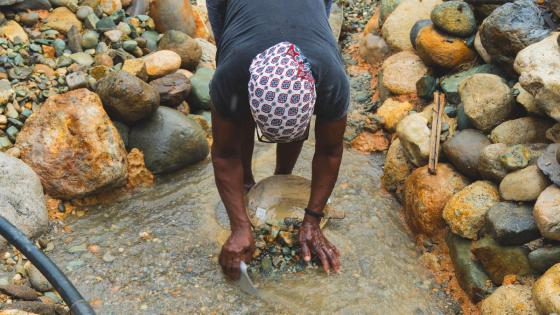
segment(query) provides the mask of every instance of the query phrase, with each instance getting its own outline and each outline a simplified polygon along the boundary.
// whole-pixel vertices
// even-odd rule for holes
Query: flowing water
[[[215,188],[211,164],[208,160],[162,179],[153,187],[114,204],[94,207],[85,216],[70,222],[73,233],[58,232],[55,236],[55,250],[49,254],[69,276],[86,298],[94,301],[99,314],[158,314],[217,313],[299,313],[438,314],[446,313],[447,300],[435,291],[429,274],[418,262],[418,252],[399,215],[399,204],[392,196],[380,189],[383,155],[365,155],[349,149],[345,153],[339,179],[332,198],[332,207],[346,211],[346,219],[328,222],[325,235],[341,250],[343,270],[341,274],[328,276],[316,270],[307,270],[305,274],[294,274],[273,278],[256,278],[262,297],[258,299],[243,294],[235,284],[224,279],[217,263],[217,257],[221,244],[228,235],[227,219]],[[275,149],[270,145],[257,145],[254,164],[257,180],[272,174]],[[294,173],[309,178],[313,147],[312,139],[305,146]],[[99,246],[99,253],[83,252],[72,253],[67,249],[85,244]]]

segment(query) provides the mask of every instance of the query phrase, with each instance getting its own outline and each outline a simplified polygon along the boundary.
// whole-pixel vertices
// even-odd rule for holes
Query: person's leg
[[[303,146],[304,141],[297,141],[299,142],[285,143],[281,143],[277,144],[276,155],[276,164],[275,175],[287,175],[291,174],[296,163]]]
[[[255,124],[251,117],[250,119],[245,119],[246,125],[242,127],[242,135],[239,135],[243,138],[242,145],[242,153],[244,176],[244,188],[246,192],[250,190],[255,184],[255,182],[252,170],[252,159],[254,147],[254,140]]]

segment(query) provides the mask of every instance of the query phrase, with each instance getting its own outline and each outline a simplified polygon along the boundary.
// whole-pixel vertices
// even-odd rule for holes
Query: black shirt
[[[328,22],[324,0],[228,0],[224,6],[223,25],[217,47],[217,68],[210,86],[210,93],[215,110],[224,117],[239,118],[248,113],[249,109],[248,91],[249,67],[254,57],[268,48],[281,42],[288,41],[298,46],[309,62],[316,82],[317,97],[315,111],[318,117],[329,120],[339,119],[346,114],[349,102],[349,85],[338,46]],[[216,14],[210,9],[212,4],[208,3],[209,15]]]

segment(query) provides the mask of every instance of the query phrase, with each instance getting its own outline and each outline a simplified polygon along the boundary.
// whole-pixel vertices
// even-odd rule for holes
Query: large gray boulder
[[[530,45],[540,41],[549,35],[550,31],[547,27],[541,11],[533,1],[529,0],[519,0],[512,3],[507,3],[497,8],[485,19],[480,28],[481,43],[491,57],[493,62],[504,67],[511,72],[513,72],[513,64],[518,52]]]
[[[206,138],[206,134],[200,125],[195,121],[189,117],[178,111],[167,107],[159,107],[155,113],[149,118],[137,124],[131,128],[129,136],[129,148],[139,148],[144,154],[146,166],[154,173],[158,174],[162,173],[171,172],[205,159],[209,152],[209,146]]]
[[[44,194],[42,185],[38,176],[29,166],[22,161],[6,154],[0,153],[0,188],[0,214],[18,228],[29,237],[33,238],[39,236],[47,230],[48,226],[48,217]],[[0,237],[0,248],[4,247],[6,241]]]

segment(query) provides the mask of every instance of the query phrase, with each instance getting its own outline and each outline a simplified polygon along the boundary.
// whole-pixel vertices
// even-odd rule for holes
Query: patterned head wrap
[[[273,142],[282,143],[296,141],[305,136],[313,113],[316,99],[315,82],[309,64],[297,46],[288,42],[283,42],[271,47],[254,58],[250,67],[250,78],[248,86],[250,106],[253,117],[264,137]]]

